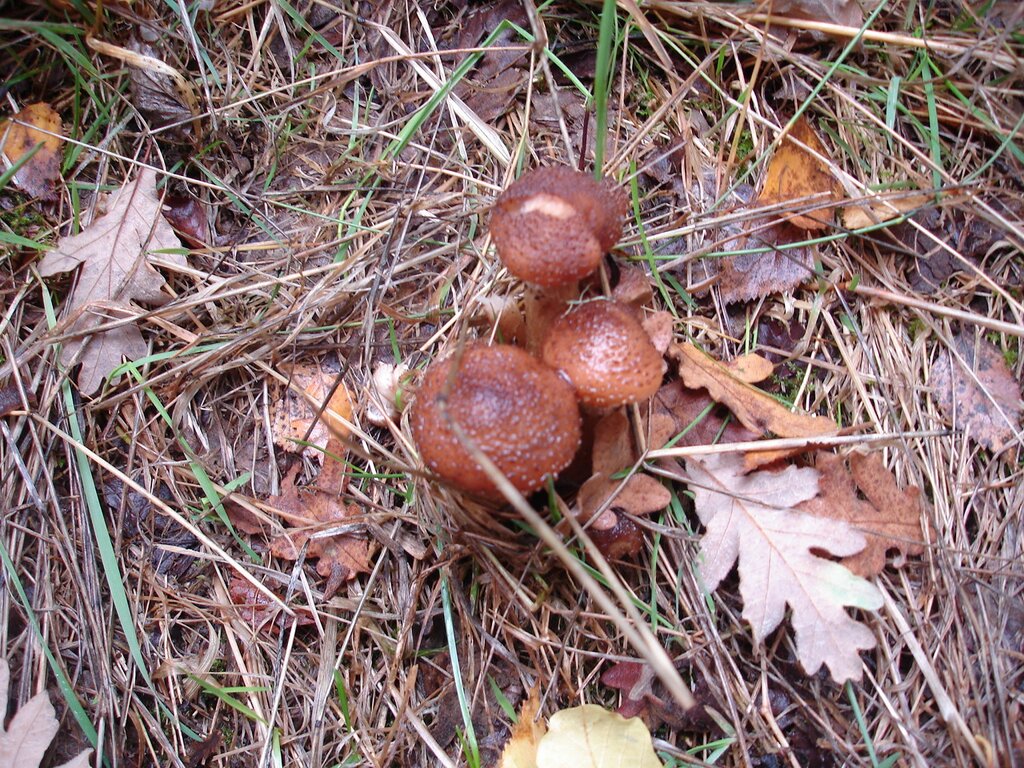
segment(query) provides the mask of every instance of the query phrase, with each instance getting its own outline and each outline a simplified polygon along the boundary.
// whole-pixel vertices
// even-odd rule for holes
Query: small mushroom
[[[522,494],[541,489],[547,477],[556,475],[570,464],[581,442],[581,420],[573,388],[556,373],[519,348],[505,345],[488,346],[479,343],[428,367],[414,403],[410,417],[413,436],[425,464],[450,485],[467,492],[493,498],[501,497],[498,489],[474,459],[449,423],[457,424],[467,439],[488,457]],[[443,404],[448,403],[446,419]]]
[[[500,258],[511,273],[526,282],[546,287],[570,284],[596,271],[602,257],[621,237],[628,201],[624,190],[606,181],[598,181],[588,174],[563,166],[535,168],[511,184],[498,199],[491,215],[490,230]]]
[[[615,301],[595,300],[577,306],[553,324],[541,350],[542,361],[562,373],[574,386],[580,402],[587,407],[604,408],[640,401],[652,397],[659,389],[666,367],[662,356],[652,344],[642,325],[630,308]]]

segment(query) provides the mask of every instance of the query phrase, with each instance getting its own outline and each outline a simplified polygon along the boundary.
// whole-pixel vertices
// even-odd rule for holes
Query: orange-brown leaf
[[[834,216],[833,207],[820,208],[822,204],[839,199],[838,187],[827,167],[815,154],[825,156],[824,147],[811,124],[804,116],[797,119],[769,162],[765,180],[757,204],[764,205],[793,202],[795,208],[811,208],[805,212],[788,215],[788,221],[796,227],[806,230],[823,230],[832,223]]]
[[[727,366],[711,357],[689,342],[673,345],[669,353],[678,363],[680,376],[686,386],[692,389],[705,388],[713,399],[726,405],[747,428],[761,434],[769,432],[781,437],[814,437],[836,433],[836,425],[827,419],[790,411],[782,404],[764,392],[737,378]]]
[[[852,454],[848,470],[845,458],[834,454],[823,453],[818,456],[816,467],[819,473],[819,496],[800,505],[797,509],[815,516],[847,523],[864,535],[867,541],[865,549],[840,561],[854,574],[866,577],[877,575],[885,568],[887,551],[896,549],[902,557],[894,564],[902,566],[903,557],[921,555],[924,551],[925,537],[921,527],[921,504],[919,488],[913,486],[901,491],[894,477],[886,468],[879,454]],[[859,490],[867,500],[858,497]]]
[[[48,103],[37,103],[26,106],[10,119],[0,122],[0,150],[5,168],[11,167],[40,144],[39,149],[19,169],[14,177],[15,184],[31,196],[51,201],[56,198],[55,185],[60,176],[60,165],[63,143],[61,117]]]

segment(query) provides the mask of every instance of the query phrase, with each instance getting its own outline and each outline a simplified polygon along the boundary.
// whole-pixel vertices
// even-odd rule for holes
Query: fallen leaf
[[[689,342],[672,345],[668,355],[678,363],[679,374],[685,385],[692,389],[705,388],[713,399],[726,405],[747,428],[760,434],[771,432],[780,437],[814,437],[837,433],[836,425],[828,419],[790,411],[787,407],[767,394],[736,377],[727,365],[717,361]]]
[[[652,730],[665,725],[678,730],[699,731],[707,733],[720,732],[719,722],[709,713],[705,705],[711,705],[714,701],[713,693],[705,676],[696,674],[689,665],[684,665],[679,671],[688,671],[691,679],[690,685],[696,704],[688,709],[680,706],[665,690],[651,666],[642,661],[622,661],[614,664],[602,673],[600,680],[603,685],[617,689],[621,692],[621,700],[617,712],[624,717],[640,717]]]
[[[839,199],[838,185],[825,164],[818,156],[825,156],[825,149],[810,122],[805,116],[801,116],[794,123],[780,144],[769,162],[764,183],[756,204],[761,205],[774,205],[782,203],[791,203],[798,209],[804,206],[812,209],[802,213],[785,213],[787,220],[794,226],[803,230],[818,230],[827,228],[833,222],[834,214],[832,206],[821,208],[822,204]]]
[[[520,708],[518,719],[506,744],[502,753],[498,768],[536,768],[537,764],[536,758],[538,745],[547,731],[545,722],[537,717],[540,705],[539,698],[539,689],[535,687]]]
[[[623,408],[605,415],[595,426],[592,453],[592,475],[578,491],[579,521],[586,524],[588,533],[604,556],[616,558],[638,554],[643,542],[642,531],[627,516],[645,516],[665,508],[671,501],[671,493],[661,482],[639,471],[627,478],[613,479],[620,472],[631,469],[639,457],[639,453],[634,446],[630,422]]]
[[[739,356],[724,364],[735,378],[745,383],[751,384],[760,382],[770,377],[774,369],[773,364],[766,358],[754,353]]]
[[[282,625],[275,621],[281,613],[281,607],[248,580],[234,575],[228,583],[228,594],[233,604],[237,607],[242,618],[256,633],[266,628],[272,631],[289,628],[294,624],[303,626],[315,624],[315,620],[308,608],[293,607],[294,615],[286,617]]]
[[[1020,427],[1021,407],[1020,384],[1013,376],[998,349],[992,343],[961,334],[952,337],[950,349],[939,355],[933,367],[930,383],[937,406],[943,415],[952,422],[955,428],[966,429],[969,436],[988,449],[999,452],[1008,441],[1014,440]]]
[[[837,520],[847,523],[866,537],[866,547],[859,552],[842,559],[841,563],[857,576],[868,577],[881,573],[885,569],[887,552],[894,549],[899,551],[902,557],[922,555],[925,537],[921,527],[921,505],[919,488],[913,486],[901,492],[894,476],[886,468],[879,454],[864,455],[855,453],[850,456],[850,470],[846,466],[846,458],[835,454],[820,453],[814,467],[819,473],[819,495],[798,505],[796,510],[825,519]],[[858,490],[866,497],[866,501],[858,497]],[[897,560],[897,567],[903,563]]]
[[[860,650],[875,647],[872,631],[846,614],[846,606],[876,611],[882,605],[881,595],[871,583],[852,574],[846,567],[814,553],[823,552],[840,557],[853,555],[865,548],[866,538],[845,522],[823,519],[797,511],[796,506],[815,497],[819,493],[818,474],[814,469],[791,466],[780,472],[759,471],[745,475],[742,456],[722,455],[686,460],[696,511],[705,527],[698,559],[700,571],[708,591],[716,589],[738,560],[743,618],[750,623],[756,643],[761,643],[781,622],[789,605],[799,661],[807,674],[814,675],[824,663],[836,682],[861,679]]]
[[[281,371],[288,376],[290,384],[273,406],[272,432],[275,444],[289,452],[301,453],[323,464],[328,444],[332,437],[345,438],[350,432],[348,425],[353,417],[352,399],[344,383],[338,380],[340,368],[328,364],[312,363],[291,365]],[[342,456],[346,452],[339,440]]]
[[[761,437],[761,433],[747,429],[712,399],[706,389],[689,389],[679,379],[664,385],[653,400],[651,423],[651,448],[663,447],[670,439],[675,438],[674,446],[693,446],[750,441]]]
[[[201,249],[209,247],[212,243],[213,239],[211,235],[206,211],[197,199],[188,194],[178,193],[167,193],[164,202],[164,215],[177,233],[193,248]]]
[[[198,101],[192,83],[175,69],[163,61],[156,47],[133,37],[128,43],[128,48],[119,49],[121,58],[129,65],[132,102],[153,129],[157,129],[161,138],[181,142],[186,142],[198,136]]]
[[[110,202],[108,210],[77,235],[62,239],[58,248],[45,255],[38,266],[43,277],[69,271],[82,264],[82,268],[67,304],[63,332],[75,335],[64,343],[60,360],[67,366],[81,355],[82,368],[77,379],[81,390],[89,395],[98,390],[104,379],[126,358],[133,361],[147,353],[147,345],[133,321],[105,330],[94,330],[101,323],[120,317],[136,317],[139,313],[130,303],[138,301],[153,305],[164,304],[169,297],[162,291],[166,281],[149,261],[149,255],[159,251],[162,260],[178,266],[185,266],[180,242],[163,216],[155,187],[156,173],[144,167],[135,182],[125,185]]]
[[[465,102],[470,109],[486,123],[493,123],[510,109],[515,100],[516,93],[528,82],[523,73],[530,54],[523,47],[523,41],[512,27],[507,27],[493,42],[490,49],[486,50],[468,75],[457,83],[455,91]],[[479,47],[504,19],[523,27],[528,27],[530,23],[522,4],[513,0],[494,0],[470,11],[460,26],[456,47],[465,50]]]
[[[724,226],[720,238],[720,249],[729,252],[741,252],[736,255],[704,260],[704,263],[717,278],[721,299],[728,305],[794,289],[814,277],[814,263],[818,252],[817,245],[795,245],[807,240],[807,234],[788,222],[761,217]]]
[[[301,464],[295,464],[282,480],[280,494],[267,499],[262,505],[289,524],[284,532],[272,537],[269,544],[272,554],[293,561],[304,551],[307,558],[318,560],[316,571],[327,580],[324,590],[326,600],[334,595],[341,585],[370,570],[370,544],[360,524],[352,521],[362,514],[358,506],[344,503],[341,494],[347,483],[346,463],[329,457],[324,463],[315,484],[308,486],[296,485]],[[226,508],[233,524],[246,533],[255,534],[264,532],[264,525],[256,516],[238,504],[228,504]],[[338,456],[343,455],[344,449],[340,442],[332,438],[326,452]]]
[[[0,154],[5,170],[13,166],[39,144],[39,149],[19,169],[13,178],[14,183],[29,195],[46,200],[54,200],[56,196],[56,183],[60,176],[60,167],[63,146],[61,117],[51,106],[45,103],[35,103],[24,107],[9,120],[0,121]]]
[[[815,21],[825,20],[831,23],[851,27],[861,27],[864,19],[864,12],[858,0],[773,0],[770,6],[772,15]]]
[[[555,713],[549,720],[547,733],[540,741],[537,753],[536,768],[620,768],[625,765],[634,768],[664,768],[655,752],[650,732],[639,718],[626,718],[595,705],[584,705]]]
[[[927,195],[921,194],[902,194],[897,197],[889,197],[879,200],[860,201],[856,203],[847,205],[842,212],[842,218],[843,226],[850,231],[872,226],[889,221],[927,205],[935,199],[934,194]]]
[[[0,716],[0,766],[23,768],[38,768],[51,742],[58,731],[59,725],[53,708],[46,692],[39,692],[17,710],[6,729],[4,727],[4,718]],[[0,699],[6,711],[10,673],[7,659],[0,659]],[[91,749],[87,749],[57,768],[88,768]]]

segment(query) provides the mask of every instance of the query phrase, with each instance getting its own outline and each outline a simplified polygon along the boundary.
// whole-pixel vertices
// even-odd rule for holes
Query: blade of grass
[[[601,13],[596,63],[594,89],[595,129],[594,172],[596,178],[600,180],[603,176],[603,170],[608,129],[607,107],[613,61],[612,49],[617,30],[617,9],[616,0],[604,0]]]

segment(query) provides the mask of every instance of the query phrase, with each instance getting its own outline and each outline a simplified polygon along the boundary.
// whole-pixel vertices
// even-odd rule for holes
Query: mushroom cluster
[[[597,271],[603,257],[621,237],[629,201],[621,188],[566,167],[541,167],[529,172],[509,186],[495,203],[490,222],[492,239],[505,268],[539,292],[549,291],[556,297],[558,315],[534,350],[537,357],[515,346],[474,344],[428,367],[409,415],[413,436],[426,466],[452,487],[487,498],[500,498],[498,489],[473,455],[478,450],[523,494],[535,491],[570,465],[581,443],[581,408],[606,409],[650,398],[658,390],[666,367],[631,306],[602,298],[569,305],[564,298],[578,298],[578,283]]]

